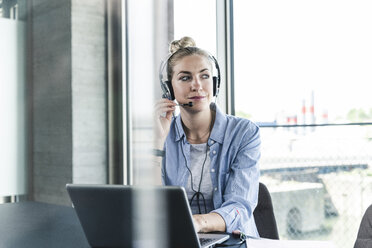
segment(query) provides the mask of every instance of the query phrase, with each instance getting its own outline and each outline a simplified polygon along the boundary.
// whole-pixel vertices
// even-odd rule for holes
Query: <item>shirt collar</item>
[[[175,141],[179,141],[181,138],[186,137],[181,121],[181,117],[180,116],[182,115],[178,115],[177,117],[176,115],[176,123],[175,121],[176,128],[176,132]]]
[[[221,111],[215,103],[212,103],[210,108],[216,112],[215,120],[210,137],[210,139],[215,141],[221,144],[223,143],[225,132],[227,124],[227,118],[225,114],[221,112]]]
[[[224,139],[225,131],[227,123],[227,119],[225,114],[221,112],[221,111],[217,106],[215,103],[211,103],[210,108],[214,111],[216,112],[215,120],[209,140],[210,139],[222,144]],[[176,118],[175,125],[177,126],[176,128],[176,132],[178,130],[175,137],[175,141],[178,141],[183,138],[186,138],[183,127],[181,121],[181,117],[179,114]]]

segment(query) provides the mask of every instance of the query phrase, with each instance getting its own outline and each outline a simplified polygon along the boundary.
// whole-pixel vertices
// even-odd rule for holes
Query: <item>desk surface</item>
[[[14,247],[21,248],[25,247],[30,248],[56,247],[54,248],[76,247],[83,248],[90,247],[87,241],[75,212],[73,208],[69,207],[50,204],[34,202],[21,202],[19,203],[10,203],[0,204],[0,247],[5,248],[12,248]],[[233,244],[239,241],[232,236],[227,242]],[[234,247],[245,247],[244,245]]]
[[[43,203],[33,202],[21,202],[19,203],[10,203],[0,204],[0,247],[57,247],[90,247],[87,241],[73,208],[69,207]]]

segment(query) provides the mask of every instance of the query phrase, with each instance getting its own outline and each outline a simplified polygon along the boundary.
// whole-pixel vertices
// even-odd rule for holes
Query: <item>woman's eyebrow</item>
[[[182,74],[193,74],[191,72],[187,71],[179,71],[181,72],[177,73],[177,75]],[[199,73],[201,73],[205,71],[209,71],[209,69],[207,68],[205,68],[199,71]]]
[[[179,71],[181,72],[177,73],[177,75],[182,74],[191,74],[191,72],[187,71]]]

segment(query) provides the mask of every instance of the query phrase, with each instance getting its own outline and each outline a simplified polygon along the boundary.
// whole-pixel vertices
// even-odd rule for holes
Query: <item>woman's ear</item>
[[[165,82],[167,85],[169,90],[170,100],[175,100],[174,90],[173,89],[171,81],[167,81]]]

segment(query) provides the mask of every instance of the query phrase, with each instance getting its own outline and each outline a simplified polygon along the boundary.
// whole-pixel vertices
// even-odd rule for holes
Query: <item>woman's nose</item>
[[[191,86],[193,91],[196,91],[200,89],[201,87],[201,83],[198,78],[194,78],[192,81]]]

